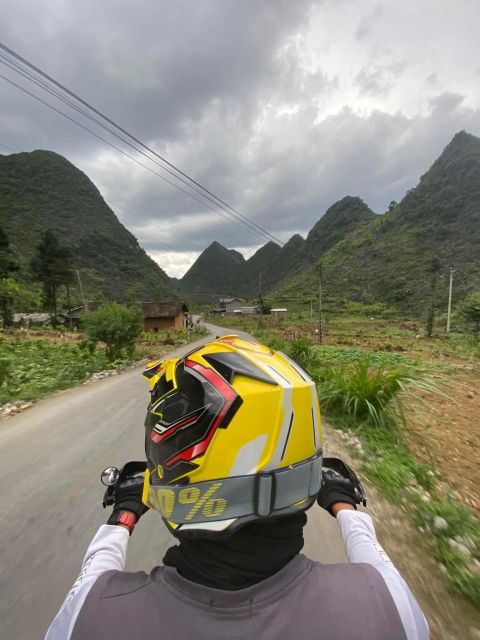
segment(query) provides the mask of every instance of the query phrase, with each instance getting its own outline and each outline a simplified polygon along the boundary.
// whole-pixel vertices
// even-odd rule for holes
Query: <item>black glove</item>
[[[113,511],[107,523],[115,525],[119,523],[122,512],[127,511],[135,514],[135,524],[149,508],[143,504],[142,499],[144,478],[143,474],[130,477],[120,482],[115,486],[114,495],[114,502]]]
[[[352,481],[343,477],[331,470],[322,471],[322,485],[319,493],[317,499],[318,504],[332,515],[331,508],[334,504],[341,502],[351,504],[356,510],[356,505],[358,501]]]

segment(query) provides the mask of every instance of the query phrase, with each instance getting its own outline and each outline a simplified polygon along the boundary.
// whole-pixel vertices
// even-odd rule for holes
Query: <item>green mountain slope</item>
[[[309,232],[305,240],[299,235],[293,236],[282,248],[276,259],[265,273],[264,280],[265,284],[264,290],[268,292],[287,282],[297,275],[306,271],[332,247],[339,241],[346,237],[356,228],[376,218],[373,211],[358,197],[347,196],[331,206]]]
[[[136,239],[118,220],[88,177],[62,156],[49,151],[38,150],[30,153],[21,153],[8,156],[0,156],[0,223],[17,249],[26,269],[43,232],[49,228],[71,249],[75,268],[80,270],[86,297],[113,299],[124,301],[151,300],[173,295],[173,289],[167,276],[139,245]]]
[[[243,256],[237,251],[227,249],[215,240],[203,251],[192,266],[183,277],[180,282],[180,291],[184,293],[187,298],[194,294],[202,294],[231,295],[240,270],[245,263]],[[199,301],[199,297],[194,297],[193,301]]]
[[[445,277],[451,264],[457,271],[455,278],[454,299],[460,299],[469,291],[480,287],[480,139],[461,131],[453,139],[427,173],[423,175],[417,187],[409,191],[403,200],[389,213],[372,219],[351,232],[346,239],[336,243],[321,259],[326,291],[332,300],[350,299],[367,303],[384,302],[412,312],[419,312],[424,308],[428,293],[430,276],[428,272],[433,258],[438,259]],[[308,272],[294,279],[279,291],[279,295],[311,295],[316,286],[316,271],[312,267]],[[442,301],[446,295],[446,277],[440,281],[439,297]]]
[[[272,265],[276,264],[282,249],[275,242],[269,242],[263,246],[241,266],[237,273],[236,281],[232,284],[235,295],[246,298],[257,295],[260,291],[260,279],[262,291],[268,290],[268,272]]]
[[[264,271],[262,275],[262,288],[264,292],[270,292],[281,283],[284,279],[288,280],[292,278],[293,274],[298,273],[305,269],[305,262],[306,258],[305,253],[305,239],[298,234],[294,234],[281,249],[277,256]]]
[[[299,235],[294,235],[281,249],[275,242],[269,242],[261,248],[247,261],[232,260],[229,250],[216,243],[204,251],[181,281],[181,289],[185,291],[200,291],[199,282],[205,291],[215,291],[246,298],[255,297],[259,294],[261,274],[262,293],[270,292],[281,283],[306,270],[332,246],[359,225],[376,216],[360,198],[347,196],[330,207],[325,214],[315,225],[309,233],[306,240]],[[220,280],[215,274],[226,274]],[[218,263],[221,268],[211,268]]]
[[[338,242],[346,237],[354,229],[366,221],[373,220],[375,216],[374,212],[358,197],[347,196],[338,201],[329,208],[324,215],[314,226],[308,234],[306,239],[305,252],[307,261],[316,261],[325,253]]]

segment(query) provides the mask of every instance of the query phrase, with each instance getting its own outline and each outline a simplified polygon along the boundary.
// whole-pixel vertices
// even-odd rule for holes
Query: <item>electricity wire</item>
[[[226,219],[228,221],[244,231],[249,231],[253,236],[255,234],[239,224],[239,223],[226,217],[224,213],[214,208],[186,190],[166,178],[150,167],[141,162],[122,149],[90,129],[70,116],[41,98],[2,74],[0,74],[0,78],[4,80],[30,96],[86,131],[107,145],[113,148],[125,156],[175,188],[181,191],[187,195]]]
[[[0,61],[8,67],[39,86],[107,131],[140,153],[177,179],[217,206],[222,205],[222,209],[230,216],[234,215],[246,228],[263,234],[283,246],[282,242],[265,229],[242,214],[177,167],[108,117],[60,83],[37,67],[1,43],[0,48],[28,67],[77,101],[87,109],[80,107],[57,90],[48,85],[45,81],[35,77],[27,69],[23,69],[19,64],[0,54]],[[130,140],[132,140],[174,170],[178,175],[146,154],[134,144]],[[91,115],[86,109],[91,110],[101,118],[130,139],[128,140],[107,126],[97,118]],[[196,199],[192,194],[187,194]],[[53,106],[43,102],[48,106]],[[169,182],[173,186],[179,187]]]
[[[27,70],[23,69],[18,64],[7,59],[4,55],[0,53],[0,61],[6,66],[23,77],[30,81],[85,117],[107,132],[127,145],[182,183],[199,194],[203,198],[205,198],[213,204],[217,208],[213,209],[209,205],[209,208],[218,213],[228,221],[232,221],[217,210],[219,206],[217,202],[182,178],[178,176],[172,171],[167,168],[133,144],[127,139],[119,134],[114,130],[108,127],[97,118],[93,116],[85,109],[79,106],[43,81],[37,78]],[[248,221],[251,226],[248,226],[243,220],[239,219],[239,221],[246,231],[255,235],[263,240],[263,235],[260,235],[254,224]],[[227,215],[233,218],[232,213],[225,211]],[[178,188],[174,183],[168,182],[173,186]],[[189,192],[183,191],[192,197],[193,197]],[[43,103],[50,107],[49,103]],[[208,207],[202,200],[201,202]]]

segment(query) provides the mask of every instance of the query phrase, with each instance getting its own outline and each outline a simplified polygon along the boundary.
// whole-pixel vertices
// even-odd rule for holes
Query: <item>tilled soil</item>
[[[452,388],[446,391],[448,398],[430,394],[422,394],[423,402],[416,407],[409,420],[413,430],[409,435],[410,444],[417,457],[424,463],[433,463],[436,473],[447,495],[468,506],[480,518],[480,497],[479,493],[480,475],[480,365],[469,369],[463,368],[457,373],[449,374],[448,381]]]

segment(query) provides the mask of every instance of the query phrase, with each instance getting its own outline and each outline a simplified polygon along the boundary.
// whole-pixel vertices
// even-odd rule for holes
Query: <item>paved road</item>
[[[99,481],[100,470],[112,464],[121,465],[124,461],[144,458],[143,443],[143,422],[147,400],[147,384],[140,374],[142,369],[133,369],[127,373],[61,393],[50,399],[39,403],[31,410],[0,422],[0,483],[2,500],[0,526],[0,605],[1,637],[23,640],[37,640],[41,638],[79,572],[83,555],[98,526],[105,521],[107,512],[101,507],[102,486]],[[149,569],[160,562],[167,547],[174,542],[156,513],[148,512],[140,522],[129,545],[127,566],[129,570]],[[308,556],[323,562],[340,562],[344,560],[343,546],[333,519],[316,507],[309,511],[305,550]],[[209,325],[214,335],[225,335],[227,330]]]

